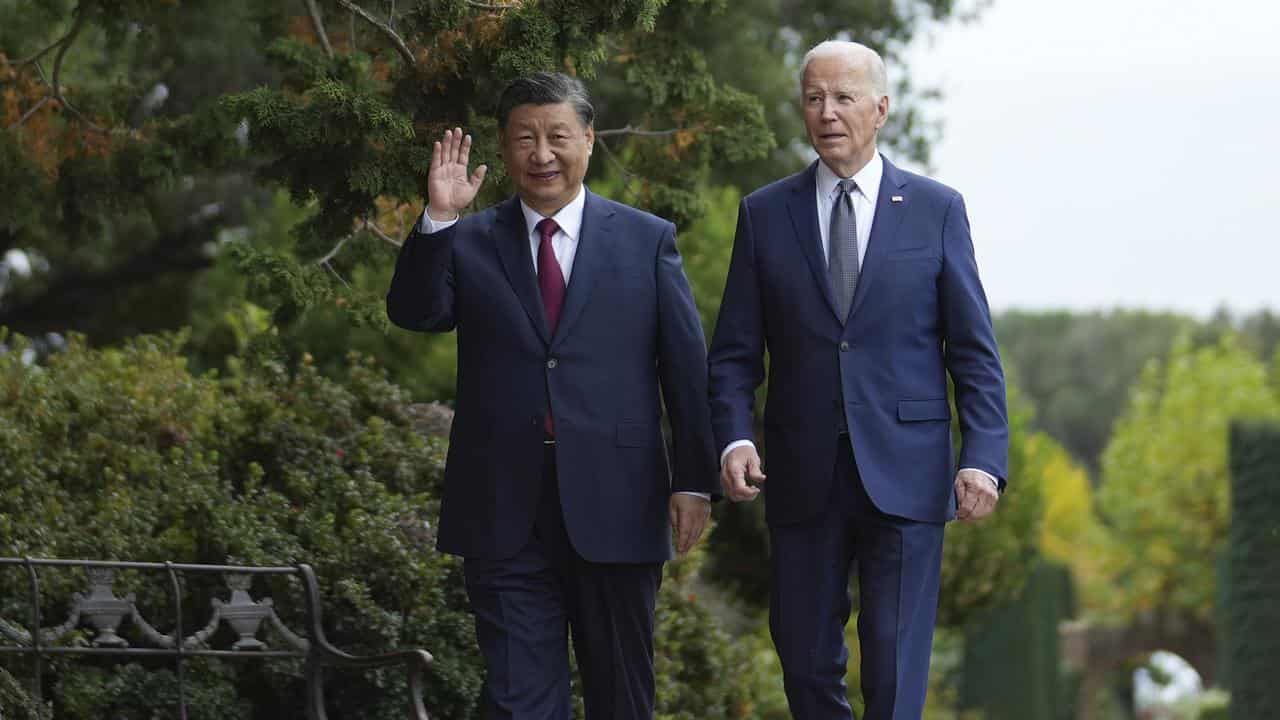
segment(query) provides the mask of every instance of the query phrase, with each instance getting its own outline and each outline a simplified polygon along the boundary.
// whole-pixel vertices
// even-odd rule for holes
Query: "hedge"
[[[1232,483],[1231,524],[1228,547],[1227,622],[1226,650],[1229,656],[1231,700],[1230,715],[1239,720],[1280,717],[1280,684],[1275,681],[1280,672],[1280,593],[1280,423],[1235,423],[1230,433],[1230,470]]]

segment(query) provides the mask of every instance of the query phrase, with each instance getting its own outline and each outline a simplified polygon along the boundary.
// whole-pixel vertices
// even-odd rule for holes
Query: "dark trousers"
[[[662,564],[602,564],[587,562],[574,551],[565,529],[556,479],[554,445],[547,446],[538,514],[530,541],[515,557],[499,560],[466,559],[464,566],[467,591],[476,620],[478,641],[488,669],[481,702],[486,720],[567,720],[571,715],[568,637],[572,636],[588,720],[649,720],[654,716],[655,694],[653,634],[656,596],[661,580]]]
[[[851,573],[857,571],[860,606],[857,628],[861,655],[861,684],[866,707],[864,720],[920,720],[923,711],[939,588],[943,524],[917,522],[883,514],[872,504],[859,477],[847,436],[842,436],[831,500],[821,515],[805,523],[770,528],[772,569],[770,629],[783,668],[785,689],[792,716],[798,720],[846,720],[855,717],[849,705],[844,677],[849,655],[843,636],[853,603],[848,590]]]

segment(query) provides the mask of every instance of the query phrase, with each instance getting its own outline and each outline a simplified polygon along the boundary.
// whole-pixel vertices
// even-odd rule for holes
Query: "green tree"
[[[192,280],[214,264],[220,229],[244,224],[245,213],[271,197],[252,178],[253,163],[235,137],[237,119],[217,113],[210,100],[222,93],[245,90],[275,78],[262,53],[269,38],[283,31],[284,16],[270,10],[277,5],[238,0],[133,1],[125,2],[54,0],[36,3],[0,0],[0,189],[6,200],[0,208],[0,259],[13,250],[22,254],[31,270],[0,262],[0,324],[34,336],[71,329],[90,333],[96,342],[111,342],[144,330],[176,327],[190,322]]]
[[[669,37],[668,50],[690,62],[671,66],[669,57],[626,51],[654,30],[659,16],[691,12],[705,3],[669,4],[660,0],[486,3],[462,1],[382,4],[369,10],[348,0],[286,4],[192,0],[177,4],[157,0],[52,2],[34,7],[5,0],[2,11],[16,20],[0,37],[0,79],[4,84],[1,188],[12,191],[0,220],[0,253],[16,248],[39,260],[40,271],[9,283],[0,322],[32,334],[81,326],[101,341],[186,322],[188,279],[213,263],[221,230],[243,225],[242,212],[269,202],[271,188],[283,187],[306,212],[282,248],[234,242],[242,270],[254,279],[255,296],[286,326],[307,308],[340,300],[350,319],[379,325],[381,287],[360,285],[362,267],[386,268],[401,236],[394,224],[420,211],[431,141],[446,127],[465,124],[477,139],[476,156],[493,167],[484,204],[506,192],[501,163],[495,156],[491,101],[507,79],[537,69],[561,69],[591,78],[615,58],[647,80],[627,86],[647,113],[598,130],[621,151],[637,141],[630,161],[645,170],[647,207],[682,222],[703,210],[693,187],[714,159],[759,157],[772,143],[755,96],[724,87],[704,66],[697,48]],[[655,137],[642,134],[647,120],[678,118],[680,125]]]
[[[1006,311],[994,319],[1005,365],[1037,409],[1034,426],[1058,439],[1098,480],[1103,454],[1116,420],[1124,410],[1130,391],[1149,361],[1165,359],[1179,335],[1188,335],[1196,347],[1217,344],[1224,334],[1235,334],[1242,346],[1264,360],[1272,358],[1280,338],[1280,322],[1269,309],[1239,316],[1224,307],[1207,319],[1173,313],[1133,310],[1075,313],[1063,311],[1044,312]]]
[[[529,2],[303,0],[296,3],[258,3],[251,0],[52,0],[40,3],[0,0],[0,193],[0,259],[13,250],[26,261],[0,262],[0,323],[32,336],[75,329],[99,344],[153,330],[200,325],[191,347],[203,364],[216,366],[238,330],[229,318],[257,314],[244,298],[267,310],[295,358],[310,349],[326,369],[340,367],[346,348],[357,347],[386,360],[396,379],[420,395],[450,394],[451,341],[422,341],[384,335],[379,304],[395,248],[421,208],[429,144],[444,126],[465,125],[477,138],[477,157],[493,166],[483,204],[508,191],[494,150],[490,103],[508,77],[535,69],[560,69],[586,77],[599,98],[599,150],[590,183],[618,176],[616,196],[686,224],[714,207],[723,225],[734,208],[706,188],[733,187],[740,192],[801,167],[806,153],[794,100],[799,51],[829,34],[845,33],[881,49],[891,61],[927,24],[958,16],[950,0],[877,3],[807,0],[644,0]],[[886,143],[916,161],[926,159],[929,136],[917,102],[900,87]],[[694,291],[711,308],[718,271]],[[280,188],[300,207],[292,217],[277,206]],[[232,274],[209,271],[229,264]]]
[[[1118,612],[1131,614],[1165,607],[1178,608],[1197,620],[1208,623],[1212,618],[1216,564],[1229,526],[1230,490],[1227,460],[1227,428],[1233,419],[1273,416],[1280,412],[1280,403],[1267,385],[1266,366],[1229,336],[1217,345],[1194,350],[1185,340],[1176,345],[1166,363],[1150,363],[1130,396],[1130,402],[1103,457],[1103,482],[1098,494],[1098,510],[1108,528],[1118,560],[1114,570],[1119,580],[1100,601]],[[1141,548],[1143,557],[1134,556],[1133,549]]]
[[[1088,699],[1108,672],[1160,648],[1178,653],[1194,666],[1208,685],[1216,679],[1219,636],[1216,624],[1219,570],[1230,523],[1230,488],[1228,468],[1228,425],[1237,418],[1277,417],[1280,401],[1268,383],[1266,366],[1228,333],[1216,344],[1196,348],[1187,335],[1177,341],[1165,362],[1154,360],[1143,370],[1104,454],[1095,511],[1102,522],[1079,539],[1083,550],[1096,558],[1094,578],[1079,585],[1087,621],[1071,628],[1076,665],[1087,672],[1079,707],[1089,707]]]
[[[995,317],[995,327],[1003,358],[1009,370],[1036,409],[1034,426],[1059,440],[1075,458],[1096,474],[1115,419],[1122,413],[1129,390],[1148,362],[1166,356],[1176,337],[1197,325],[1192,318],[1175,314],[1120,310],[1106,313],[1035,312],[1009,311]]]

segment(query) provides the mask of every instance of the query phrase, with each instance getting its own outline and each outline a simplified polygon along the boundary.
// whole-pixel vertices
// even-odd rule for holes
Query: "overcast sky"
[[[1223,303],[1238,311],[1280,307],[1280,21],[1280,3],[1273,0],[996,0],[974,24],[945,26],[909,50],[909,70],[917,81],[937,83],[946,95],[933,111],[946,125],[933,158],[935,176],[965,194],[984,280],[993,309],[1032,308],[1104,309],[1135,306],[1207,314]]]

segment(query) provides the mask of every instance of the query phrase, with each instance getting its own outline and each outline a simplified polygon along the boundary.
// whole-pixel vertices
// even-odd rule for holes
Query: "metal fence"
[[[242,659],[296,658],[305,663],[306,711],[309,720],[327,720],[324,695],[324,669],[365,669],[403,664],[408,675],[410,719],[429,720],[422,702],[424,675],[432,658],[426,650],[409,650],[374,656],[354,656],[335,647],[324,637],[319,586],[313,569],[307,564],[275,567],[0,557],[0,570],[15,566],[25,569],[30,614],[24,621],[0,616],[0,653],[25,655],[33,659],[31,694],[37,705],[43,708],[42,679],[46,658],[58,655],[95,655],[174,658],[178,689],[178,718],[186,720],[188,711],[184,659],[195,657]],[[114,589],[117,573],[125,569],[167,574],[173,624],[171,633],[161,633],[137,605],[133,593],[119,598]],[[45,628],[41,612],[41,582],[39,568],[84,568],[88,585],[87,592],[74,592],[67,617],[57,625]],[[250,593],[254,576],[289,576],[302,582],[306,635],[293,631],[278,614],[272,598],[254,600]],[[183,576],[192,574],[221,575],[229,599],[213,598],[209,620],[189,635],[183,625]],[[227,648],[218,649],[212,643],[220,627],[229,627],[238,638]],[[266,624],[285,645],[278,650],[269,646],[258,636]],[[146,646],[136,647],[118,632],[126,620],[137,630],[134,636]],[[67,643],[82,626],[93,631],[87,642]]]

